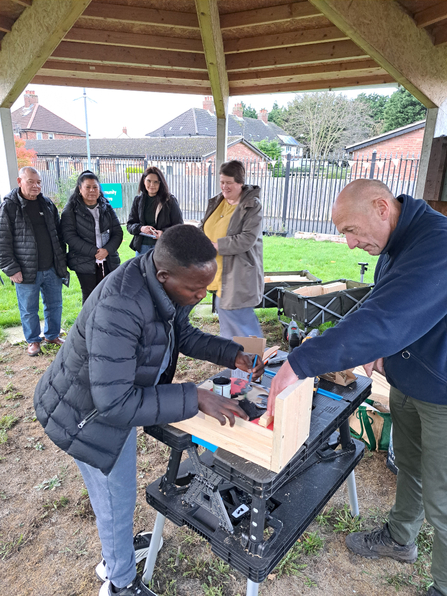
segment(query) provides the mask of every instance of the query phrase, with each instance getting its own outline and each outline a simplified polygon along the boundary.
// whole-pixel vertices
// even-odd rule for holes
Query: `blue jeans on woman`
[[[44,332],[45,339],[53,340],[59,337],[61,324],[62,308],[62,280],[56,273],[53,267],[45,271],[38,271],[34,284],[15,283],[15,285],[23,332],[27,343],[41,342],[40,332],[41,332],[38,312],[39,310],[39,295],[41,292],[44,308],[44,317],[45,321]]]
[[[80,461],[75,460],[80,470],[89,494],[90,501],[96,517],[97,526],[102,548],[102,556],[106,563],[106,571],[108,579],[118,588],[126,586],[132,582],[136,575],[135,553],[133,543],[133,520],[136,502],[136,427],[130,433],[118,459],[110,473],[106,476],[100,470]]]
[[[135,256],[137,257],[146,253],[151,249],[153,248],[153,246],[146,244],[142,244],[141,249],[140,251],[136,251]]]

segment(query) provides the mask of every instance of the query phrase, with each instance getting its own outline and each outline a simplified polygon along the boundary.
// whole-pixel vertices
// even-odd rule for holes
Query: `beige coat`
[[[262,230],[263,226],[262,206],[260,200],[260,186],[243,186],[241,199],[232,216],[229,224],[226,236],[217,240],[219,254],[223,257],[222,284],[220,307],[227,310],[233,310],[248,307],[256,307],[261,301],[264,287]],[[205,222],[224,198],[221,193],[209,200],[205,215],[200,225],[202,229]]]

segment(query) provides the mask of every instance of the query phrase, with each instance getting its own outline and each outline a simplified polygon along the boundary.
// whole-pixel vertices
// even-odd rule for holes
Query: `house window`
[[[48,133],[48,139],[54,139],[54,133]]]
[[[37,132],[36,135],[36,139],[38,140],[42,140],[42,132]]]

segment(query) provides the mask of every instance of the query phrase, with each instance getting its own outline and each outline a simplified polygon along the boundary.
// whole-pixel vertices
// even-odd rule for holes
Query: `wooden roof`
[[[389,83],[400,79],[391,68],[384,68],[388,63],[362,43],[348,26],[338,26],[339,19],[328,17],[336,4],[357,5],[356,10],[371,4],[371,0],[348,2],[344,0],[220,0],[214,3],[207,0],[92,0],[86,7],[48,58],[43,63],[30,82],[37,84],[66,85],[213,95],[216,101],[216,88],[224,96],[352,87]],[[419,29],[426,31],[434,48],[447,43],[447,3],[436,0],[373,0],[378,9],[386,4],[398,6],[403,18],[408,14]],[[2,0],[0,7],[0,38],[6,36],[26,11],[33,9],[32,0]],[[384,26],[379,15],[368,27],[379,30]]]

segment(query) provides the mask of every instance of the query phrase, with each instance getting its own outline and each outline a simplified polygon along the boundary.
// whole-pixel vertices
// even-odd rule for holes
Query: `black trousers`
[[[105,261],[100,264],[95,263],[96,270],[94,274],[84,274],[76,272],[78,278],[81,286],[82,294],[82,304],[84,304],[86,300],[95,288],[110,272],[109,267]]]

